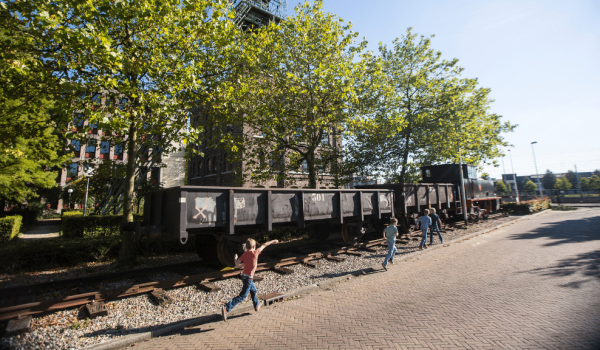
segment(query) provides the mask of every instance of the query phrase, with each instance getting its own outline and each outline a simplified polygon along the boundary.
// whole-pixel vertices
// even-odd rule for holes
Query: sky
[[[503,116],[503,120],[518,125],[514,132],[502,135],[515,147],[510,148],[516,175],[536,174],[531,143],[535,141],[535,155],[539,172],[543,173],[548,169],[555,173],[561,173],[569,170],[590,171],[600,168],[600,0],[570,0],[566,1],[542,0],[443,0],[372,0],[368,1],[348,0],[324,0],[324,10],[353,23],[353,29],[369,41],[369,50],[377,52],[378,42],[391,45],[392,40],[403,35],[410,26],[415,33],[427,36],[433,35],[432,48],[441,52],[444,59],[457,58],[464,69],[463,77],[478,79],[481,87],[490,88],[493,102],[489,111]],[[503,173],[502,160],[498,159],[499,167],[486,166],[483,171],[499,179]],[[504,149],[506,155],[504,159],[505,173],[512,173],[508,149]],[[292,14],[298,0],[287,0],[288,15]]]

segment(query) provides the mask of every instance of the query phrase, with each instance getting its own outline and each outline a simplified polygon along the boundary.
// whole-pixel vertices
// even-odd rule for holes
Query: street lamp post
[[[509,149],[508,151],[511,164],[511,168],[512,170],[514,183],[516,195],[516,202],[519,203],[519,197],[518,186],[516,178],[516,175],[514,171],[514,168],[512,160],[511,150]]]
[[[535,156],[534,147],[533,145],[538,143],[536,142],[538,141],[533,141],[535,142],[531,142],[533,155],[536,172],[536,174],[538,181],[538,187],[540,194],[540,198],[544,197],[543,196],[542,187],[542,182],[539,176],[538,167],[537,169],[537,164]]]
[[[71,207],[70,204],[71,199],[71,195],[73,191],[73,190],[71,187],[69,190],[68,188],[68,192],[67,190],[69,197],[68,208],[70,211]]]
[[[94,169],[92,168],[87,171],[84,171],[84,174],[87,178],[86,194],[85,196],[84,209],[83,216],[86,216],[87,206],[88,197],[89,185],[89,181],[90,179],[93,175]]]
[[[461,185],[460,183],[461,191],[461,202],[463,210],[463,215],[465,223],[465,226],[469,227],[468,226],[467,208],[464,181],[464,177],[462,164],[461,151],[460,144],[458,140],[457,143],[459,154],[459,167],[460,177]]]

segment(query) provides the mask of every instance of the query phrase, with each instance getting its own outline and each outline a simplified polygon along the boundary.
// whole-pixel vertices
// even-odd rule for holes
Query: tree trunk
[[[135,176],[136,159],[137,157],[135,148],[137,135],[137,127],[135,121],[133,121],[128,132],[128,147],[127,162],[123,209],[123,223],[133,222],[133,199]]]
[[[409,149],[408,149],[411,133],[412,132],[408,131],[405,138],[404,143],[405,141],[403,159],[402,161],[401,172],[399,179],[399,183],[403,184],[406,181],[404,180],[406,171],[408,155],[409,153]]]
[[[314,159],[314,150],[313,152],[309,152],[309,159],[307,159],[307,164],[309,176],[309,188],[316,189],[317,187],[317,176],[315,168]]]

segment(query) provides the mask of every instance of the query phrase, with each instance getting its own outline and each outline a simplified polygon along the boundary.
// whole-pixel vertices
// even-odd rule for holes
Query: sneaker
[[[390,264],[394,264],[393,259],[390,259],[389,262]]]
[[[419,250],[423,250],[423,246],[419,246]]]
[[[385,264],[383,263],[382,262],[382,266],[385,271],[387,271],[387,268]]]
[[[227,314],[228,312],[225,306],[223,306],[221,312],[222,310],[222,317],[224,322],[227,322]]]
[[[256,308],[255,306],[255,310],[257,313],[260,309],[262,305],[260,302]]]

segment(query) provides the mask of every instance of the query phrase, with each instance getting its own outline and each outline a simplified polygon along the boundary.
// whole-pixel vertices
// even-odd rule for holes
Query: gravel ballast
[[[195,286],[190,286],[166,291],[174,302],[165,306],[156,305],[147,294],[106,303],[109,314],[89,321],[82,308],[57,312],[57,313],[33,319],[30,333],[0,339],[0,348],[21,349],[76,349],[126,335],[151,331],[172,323],[200,316],[210,312],[217,312],[223,304],[238,294],[242,286],[241,279],[231,278],[214,282],[222,288],[219,292],[208,293]],[[363,252],[363,256],[339,255],[346,259],[342,262],[329,261],[325,259],[319,260],[320,265],[316,268],[299,265],[286,266],[295,272],[288,275],[282,275],[272,271],[264,271],[256,274],[265,280],[256,283],[259,295],[274,292],[283,293],[307,286],[322,283],[332,278],[346,275],[372,266],[383,261],[387,247],[375,247],[376,252]],[[518,217],[504,217],[471,225],[468,229],[458,229],[442,233],[446,242],[513,221]],[[419,240],[410,240],[407,245],[397,244],[399,256],[418,250]],[[162,273],[150,277],[157,280],[163,280],[180,276],[172,273]],[[434,238],[434,246],[440,244],[437,234]],[[202,273],[207,268],[198,268],[194,273]],[[413,232],[414,237],[419,233]]]

